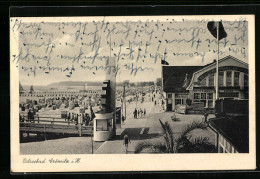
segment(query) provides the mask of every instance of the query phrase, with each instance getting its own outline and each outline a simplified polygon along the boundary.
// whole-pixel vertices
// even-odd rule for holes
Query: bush
[[[192,103],[192,100],[188,98],[186,99],[186,103],[189,107]]]

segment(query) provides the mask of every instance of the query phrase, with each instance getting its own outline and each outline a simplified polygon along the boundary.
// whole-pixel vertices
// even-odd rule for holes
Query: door
[[[167,99],[167,111],[172,111],[172,99]]]

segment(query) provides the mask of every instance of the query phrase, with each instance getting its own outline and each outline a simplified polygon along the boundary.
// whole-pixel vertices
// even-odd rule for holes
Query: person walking
[[[134,117],[135,118],[137,118],[137,109],[135,107],[134,113],[133,111]]]
[[[72,117],[71,117],[70,121],[74,122],[75,118],[74,113],[72,113]]]
[[[140,110],[140,118],[142,118],[143,111],[141,107]]]
[[[204,120],[204,124],[207,124],[208,123],[207,119],[208,115],[206,111],[204,111],[204,115],[203,116]]]
[[[125,122],[125,118],[122,114],[122,122],[123,126],[125,124],[124,120]]]
[[[144,117],[146,114],[146,109],[144,107]]]
[[[125,152],[127,155],[128,149],[128,143],[132,143],[131,142],[127,134],[127,132],[125,132],[125,134],[123,138],[123,145],[125,145]]]
[[[70,121],[71,115],[71,113],[68,113],[67,117],[65,120],[65,122],[67,118],[67,122],[68,121]]]
[[[75,115],[75,123],[76,121],[75,125],[78,125],[78,116],[80,115],[76,114]]]

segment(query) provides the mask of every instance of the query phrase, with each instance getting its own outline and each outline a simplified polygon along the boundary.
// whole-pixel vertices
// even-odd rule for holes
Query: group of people
[[[80,114],[69,113],[65,119],[65,121],[75,122],[75,125],[78,125],[79,121],[79,116],[80,118],[81,114],[79,115]],[[91,124],[91,120],[89,114],[85,113],[86,114],[82,114],[82,121],[81,125],[85,124],[85,126],[89,126]]]
[[[134,113],[133,111],[134,117],[135,118],[141,117],[140,118],[144,115],[145,117],[146,113],[146,111],[145,107],[143,111],[141,107],[138,111],[135,107]]]
[[[28,120],[33,121],[34,120],[34,116],[36,115],[38,110],[34,108],[30,108],[28,111],[27,116],[27,120],[25,116],[22,116],[19,112],[19,118],[20,122],[25,122],[23,121]]]

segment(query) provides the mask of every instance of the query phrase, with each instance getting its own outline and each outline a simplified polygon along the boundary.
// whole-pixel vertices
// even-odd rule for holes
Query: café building
[[[188,99],[194,103],[199,102],[204,104],[204,108],[215,108],[216,91],[215,87],[216,83],[216,59],[213,62],[204,66],[162,66],[163,74],[163,88],[164,96],[166,100],[166,111],[174,111],[176,105],[185,105]],[[248,99],[249,95],[248,94],[249,79],[248,74],[248,64],[232,56],[228,56],[219,60],[219,99],[227,100],[231,100]]]

